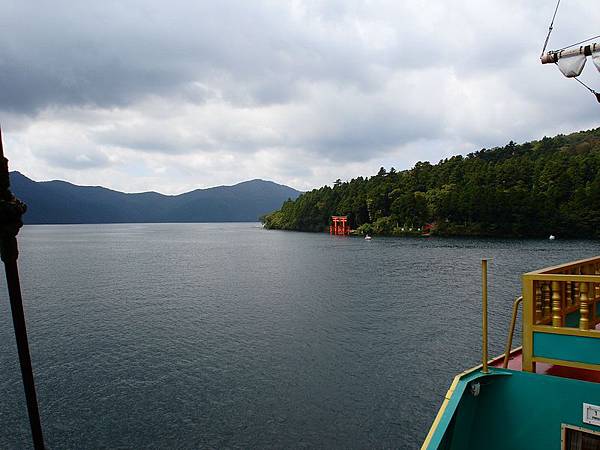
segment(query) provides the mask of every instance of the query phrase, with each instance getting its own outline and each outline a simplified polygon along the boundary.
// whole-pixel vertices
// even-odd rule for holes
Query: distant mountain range
[[[196,190],[183,194],[170,196],[152,192],[128,194],[101,187],[81,186],[62,181],[35,182],[17,171],[10,173],[11,188],[14,194],[28,206],[28,210],[24,217],[24,223],[29,224],[117,223],[166,222],[246,222],[257,221],[261,215],[279,209],[285,200],[298,198],[300,192],[290,187],[258,179],[244,182],[231,186],[223,186]]]

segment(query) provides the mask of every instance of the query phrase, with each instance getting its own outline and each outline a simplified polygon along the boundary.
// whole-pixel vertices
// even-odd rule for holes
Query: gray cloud
[[[5,38],[0,43],[0,100],[3,109],[31,113],[50,105],[87,105],[103,107],[124,106],[147,95],[182,95],[197,103],[218,94],[235,103],[257,104],[286,102],[298,96],[297,83],[328,81],[356,87],[363,91],[378,90],[390,70],[420,69],[453,64],[466,70],[496,69],[514,61],[515,52],[521,53],[530,43],[519,34],[503,33],[507,27],[500,21],[489,21],[485,27],[473,22],[469,28],[460,28],[466,8],[442,8],[445,16],[434,17],[420,9],[400,6],[390,2],[294,2],[290,3],[225,1],[219,2],[106,2],[68,1],[27,3],[13,0],[0,20]],[[452,39],[436,39],[436,20],[453,32]],[[204,83],[207,89],[194,89],[198,82]]]
[[[297,21],[286,7],[269,2],[242,3],[233,1],[215,2],[122,2],[63,2],[40,2],[35,5],[13,1],[0,21],[5,38],[0,43],[0,100],[3,109],[28,113],[53,105],[83,105],[109,107],[126,105],[146,95],[183,95],[197,102],[202,101],[212,93],[189,89],[197,81],[205,82],[230,101],[253,103],[268,103],[288,100],[293,93],[293,84],[299,80],[338,79],[365,84],[371,82],[364,64],[364,49],[343,41],[344,36],[314,36]],[[323,27],[317,27],[317,32],[324,33]]]
[[[38,152],[39,157],[48,163],[58,167],[73,170],[83,170],[104,168],[110,166],[111,162],[109,158],[106,154],[94,150],[82,151],[66,151],[62,149],[52,148],[40,148]]]
[[[88,180],[125,189],[157,189],[171,192],[203,184],[231,183],[244,178],[273,178],[305,189],[337,179],[367,174],[385,161],[398,168],[407,167],[422,155],[436,159],[457,151],[466,151],[595,126],[598,108],[591,97],[551,67],[542,67],[537,60],[552,10],[546,1],[504,1],[413,2],[344,0],[234,1],[209,2],[136,0],[99,2],[66,0],[31,2],[7,0],[0,16],[0,118],[10,123],[9,139],[23,151],[13,160],[26,173],[38,174],[38,178],[57,177]],[[575,0],[560,10],[550,46],[564,44],[593,34],[600,15],[589,1]],[[584,79],[598,87],[598,74],[588,66]],[[230,167],[229,171],[217,169],[220,163]]]

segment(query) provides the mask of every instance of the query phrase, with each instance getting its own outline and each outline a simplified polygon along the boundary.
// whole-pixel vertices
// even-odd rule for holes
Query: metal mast
[[[35,450],[45,450],[37,400],[27,335],[17,263],[18,256],[17,235],[22,225],[22,216],[26,210],[26,205],[15,197],[10,190],[10,185],[8,167],[8,162],[3,153],[2,138],[0,129],[0,255],[5,267],[5,271],[20,365],[33,441]]]

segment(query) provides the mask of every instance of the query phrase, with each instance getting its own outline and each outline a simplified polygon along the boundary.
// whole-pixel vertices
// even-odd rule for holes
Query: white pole
[[[585,56],[589,56],[596,52],[600,52],[600,43],[593,43],[590,44],[573,48],[559,51],[550,51],[543,55],[541,59],[542,64],[555,63],[562,58],[584,54]]]

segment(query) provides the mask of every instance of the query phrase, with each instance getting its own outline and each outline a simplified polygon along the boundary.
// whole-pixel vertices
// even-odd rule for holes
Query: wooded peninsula
[[[600,238],[600,128],[519,144],[511,141],[505,146],[452,157],[435,164],[419,162],[410,170],[399,171],[381,168],[377,175],[365,178],[359,177],[346,182],[337,180],[332,187],[326,186],[304,193],[295,200],[287,200],[280,209],[261,217],[266,228],[275,229],[321,232],[328,230],[331,215],[347,215],[352,228],[360,234],[399,235],[421,234],[425,230],[431,234],[465,236],[548,237],[551,233],[560,237]]]

